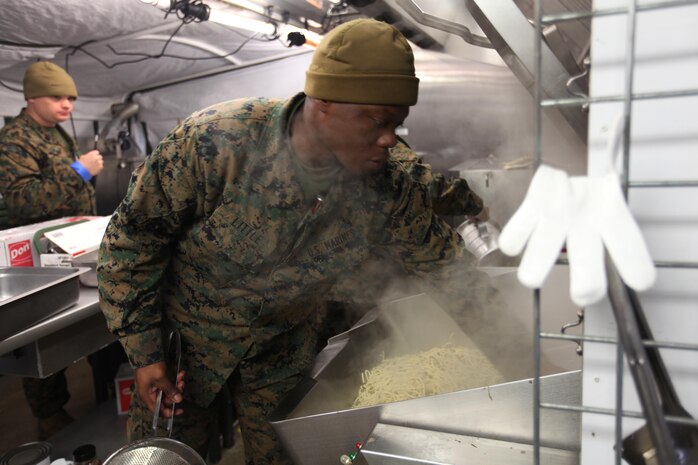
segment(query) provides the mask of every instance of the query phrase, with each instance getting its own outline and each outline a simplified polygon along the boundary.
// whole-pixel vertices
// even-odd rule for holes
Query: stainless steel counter
[[[71,307],[9,337],[0,342],[0,373],[43,378],[104,347],[117,339],[107,329],[105,319],[99,308],[97,288],[81,287],[78,302]]]

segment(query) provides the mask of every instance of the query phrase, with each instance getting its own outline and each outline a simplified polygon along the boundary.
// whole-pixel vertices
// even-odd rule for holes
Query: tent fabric
[[[238,70],[231,73],[221,74],[203,79],[195,79],[177,85],[134,94],[133,101],[140,105],[139,118],[148,122],[148,126],[158,139],[162,138],[177,122],[195,111],[222,101],[253,96],[287,98],[298,92],[302,91],[305,77],[305,72],[310,64],[311,52]],[[209,91],[216,88],[215,92]]]
[[[171,82],[184,81],[190,77],[282,56],[307,53],[307,47],[289,49],[281,37],[273,41],[252,32],[233,28],[208,21],[185,24],[172,13],[166,19],[164,10],[139,0],[24,0],[6,5],[0,18],[0,83],[4,94],[13,94],[8,88],[21,90],[21,81],[26,67],[37,59],[49,59],[67,69],[74,78],[81,97],[107,98],[120,102],[133,91]],[[0,103],[0,114],[14,113],[15,99]]]
[[[165,15],[163,8],[154,6],[152,0],[24,0],[5,5],[0,20],[0,115],[6,118],[17,115],[25,105],[22,89],[22,80],[26,68],[36,60],[49,60],[65,68],[75,80],[79,95],[71,120],[62,124],[68,132],[75,135],[84,150],[92,148],[94,133],[114,123],[115,108],[128,100],[138,103],[139,111],[127,121],[119,121],[107,136],[114,143],[119,133],[127,132],[141,155],[147,152],[143,130],[147,130],[149,144],[154,147],[178,122],[196,110],[220,101],[246,96],[288,97],[301,90],[312,49],[306,46],[289,48],[283,38],[283,27],[279,28],[280,37],[271,39],[260,34],[208,21],[185,23],[175,14]],[[218,0],[205,0],[207,4],[229,9]],[[301,0],[299,12],[308,13],[308,6]]]

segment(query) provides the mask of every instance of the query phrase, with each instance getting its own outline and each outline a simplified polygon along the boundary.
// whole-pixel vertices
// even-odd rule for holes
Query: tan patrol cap
[[[25,99],[49,96],[67,96],[77,98],[78,94],[74,81],[68,73],[61,67],[45,60],[31,64],[27,69],[24,76],[23,85],[24,95]]]
[[[419,79],[415,75],[413,51],[403,35],[391,25],[372,19],[357,19],[338,26],[329,32],[318,45],[307,73],[304,91],[308,96],[320,99],[345,103],[412,106],[417,103]]]

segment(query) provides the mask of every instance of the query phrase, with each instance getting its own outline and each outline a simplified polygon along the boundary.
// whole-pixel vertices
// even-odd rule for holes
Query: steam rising
[[[347,408],[360,384],[360,373],[380,362],[381,358],[415,353],[444,345],[453,333],[464,335],[466,347],[475,347],[503,375],[505,382],[533,377],[532,291],[520,287],[513,272],[492,278],[478,269],[470,256],[453,271],[418,277],[407,277],[398,266],[391,267],[386,260],[377,260],[364,266],[352,287],[357,290],[347,311],[347,322],[354,323],[371,309],[381,309],[381,322],[369,323],[365,331],[354,332],[342,358],[322,377],[331,384],[320,383],[315,397],[320,407],[320,399],[345,398],[344,405],[323,405],[327,410]],[[530,95],[508,68],[466,61],[440,54],[437,59],[423,59],[427,51],[415,52],[417,71],[421,80],[419,103],[413,107],[405,125],[409,130],[407,141],[439,174],[464,177],[490,209],[490,217],[503,227],[524,198],[533,170],[524,163],[511,170],[512,163],[533,157],[535,137],[534,102]],[[544,162],[565,169],[571,174],[583,174],[586,166],[586,149],[577,136],[555,125],[549,115],[544,115],[541,141]],[[556,313],[547,330],[559,330],[561,325],[575,319],[575,310],[570,304],[565,292],[568,287],[564,279],[552,290],[543,292],[550,312]],[[543,355],[543,374],[580,368],[574,344],[564,342],[559,345],[567,355],[562,364]],[[425,292],[429,299],[413,297]],[[444,326],[444,314],[451,323]]]

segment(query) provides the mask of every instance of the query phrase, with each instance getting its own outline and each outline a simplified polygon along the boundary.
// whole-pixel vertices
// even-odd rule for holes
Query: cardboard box
[[[120,415],[126,414],[128,412],[132,396],[135,379],[133,370],[128,363],[122,363],[115,377],[115,388],[117,409],[117,413]]]
[[[0,231],[0,266],[22,266],[27,267],[40,266],[40,251],[36,250],[33,240],[35,233],[39,230],[59,225],[87,219],[93,219],[96,217],[82,216],[76,216],[72,217],[66,217],[4,230]]]
[[[97,217],[89,221],[67,226],[52,231],[48,231],[43,235],[61,251],[69,255],[74,258],[94,252],[98,250],[106,229],[111,218],[109,215],[102,217]]]

